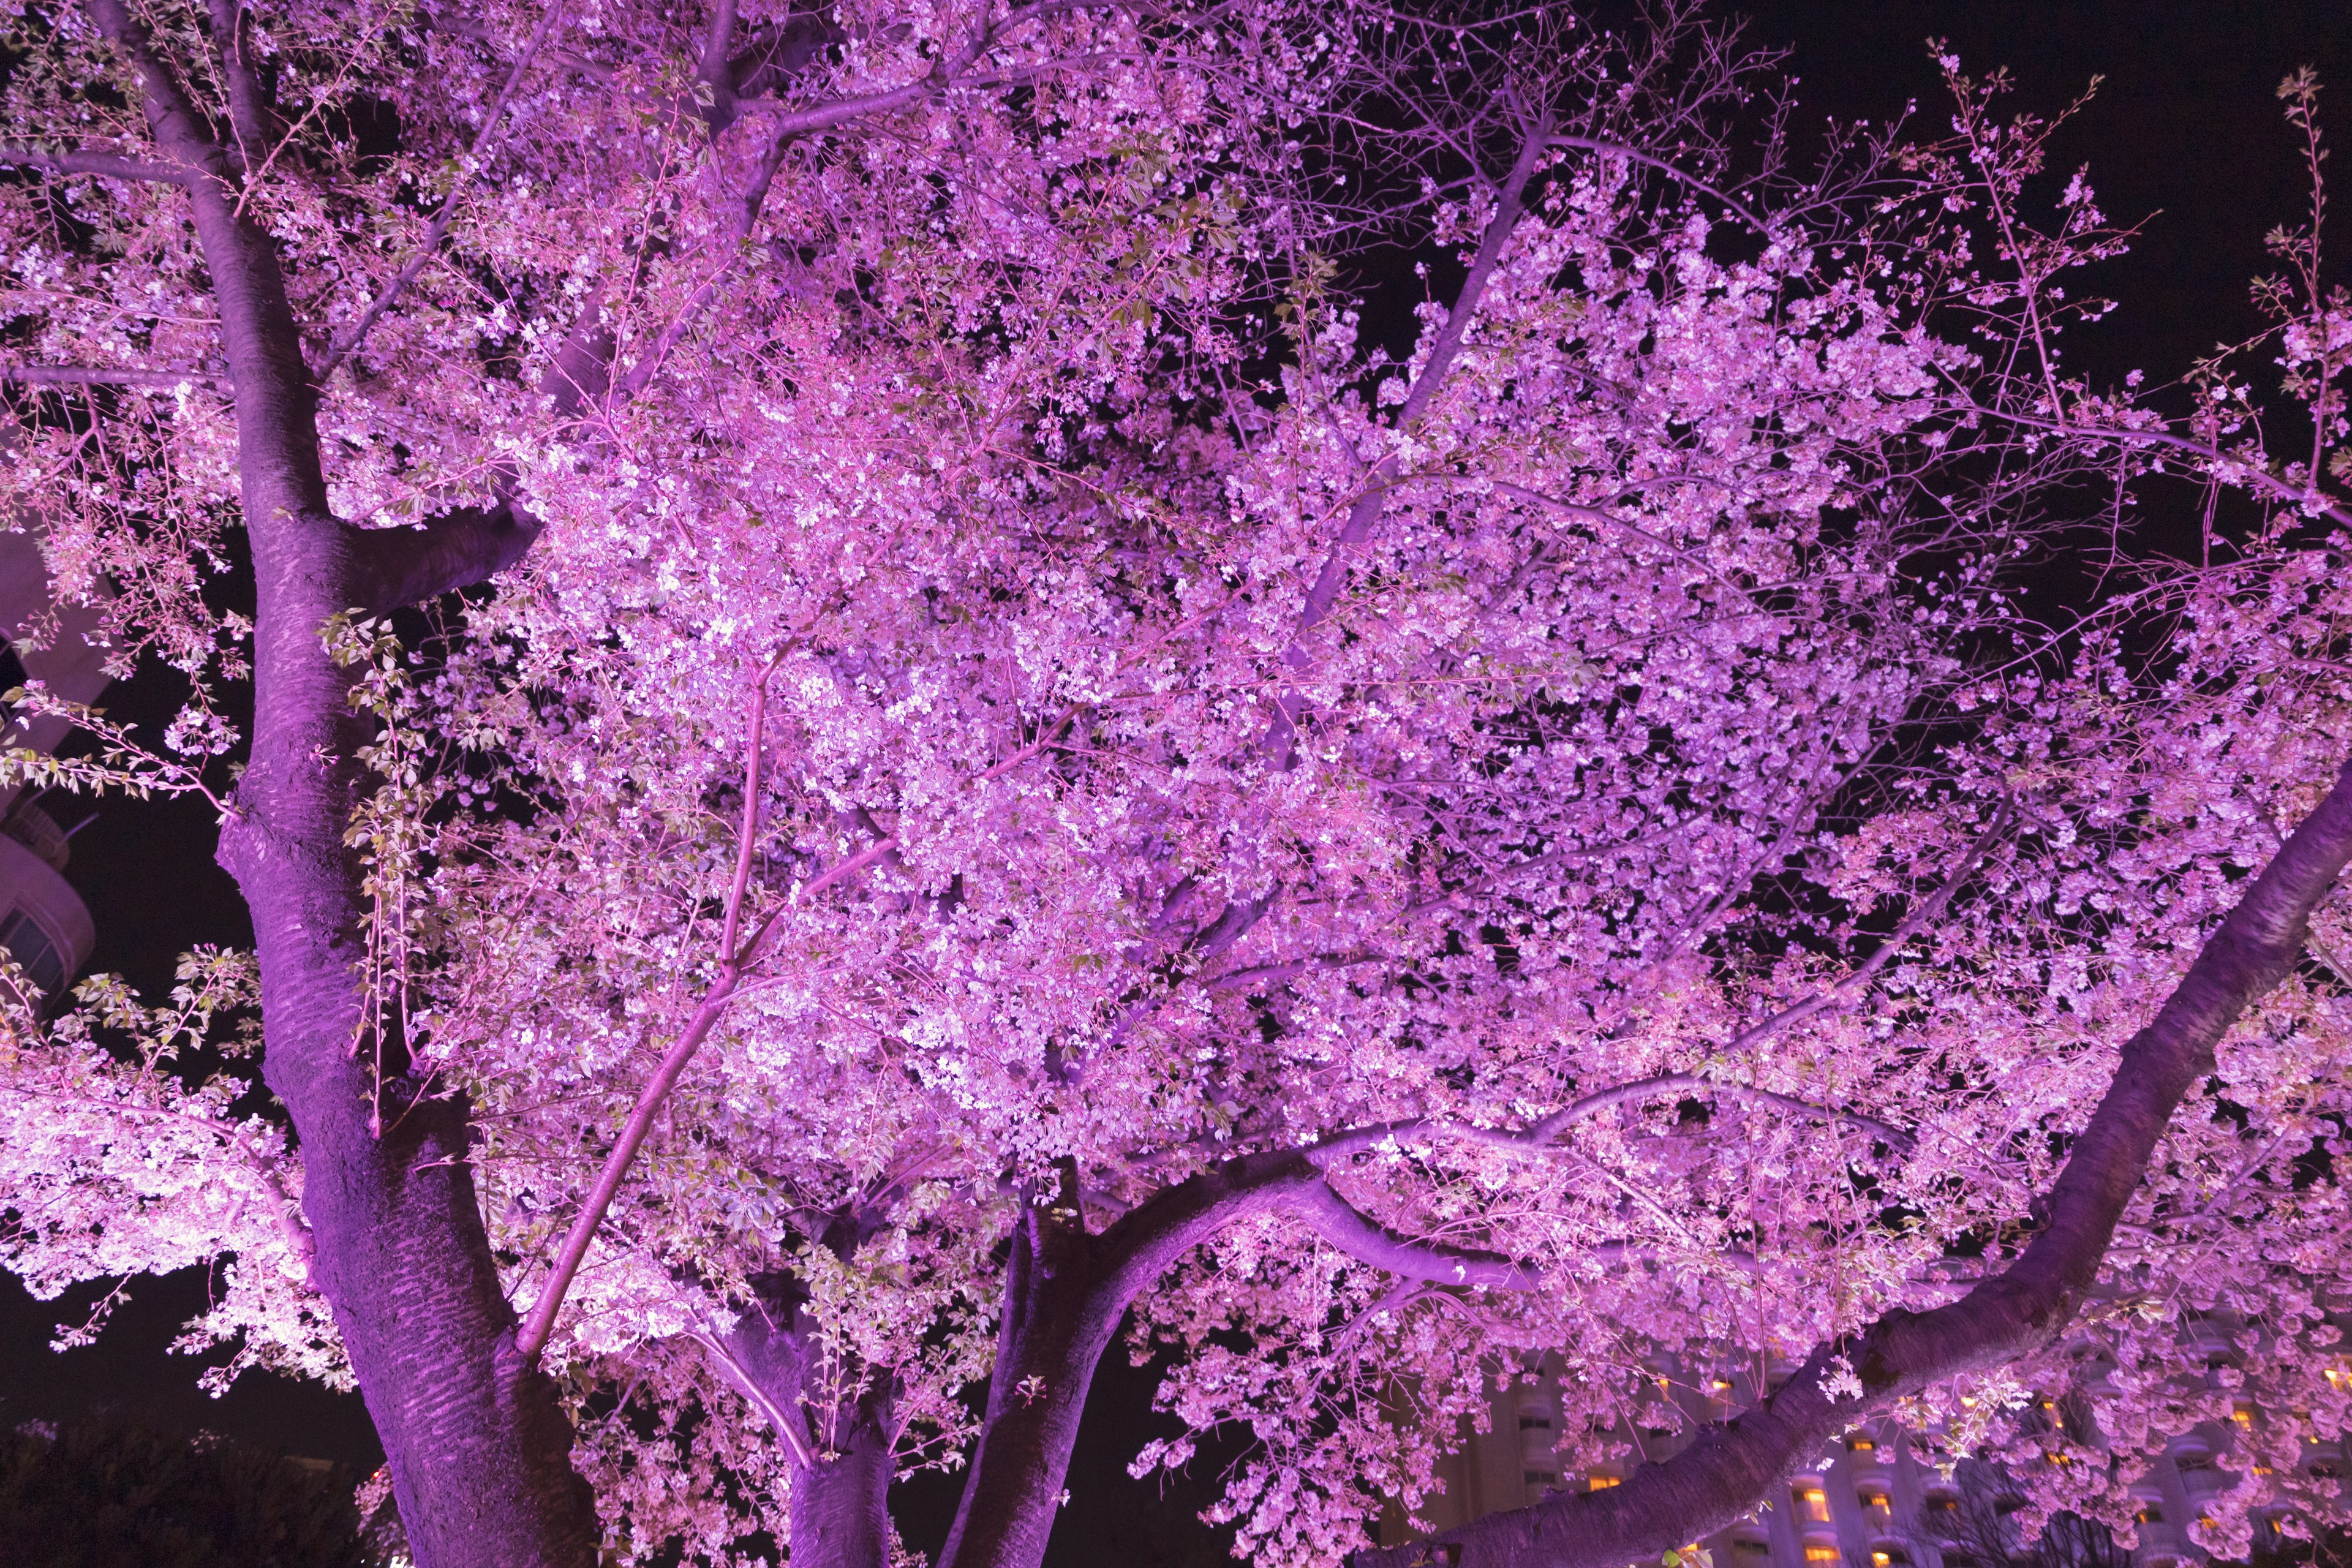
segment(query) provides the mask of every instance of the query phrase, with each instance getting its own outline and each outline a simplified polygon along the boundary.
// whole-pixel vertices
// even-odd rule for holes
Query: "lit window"
[[[2145,1525],[2163,1523],[2163,1516],[2160,1504],[2151,1500],[2144,1503],[2134,1516],[2136,1523]]]
[[[1848,1441],[1849,1451],[1856,1453],[1870,1453],[1874,1451],[1874,1441],[1867,1436],[1856,1435]]]
[[[1595,1474],[1589,1478],[1589,1490],[1597,1491],[1615,1487],[1621,1483],[1619,1478]]]
[[[1801,1515],[1813,1522],[1830,1522],[1831,1517],[1826,1492],[1817,1484],[1807,1483],[1792,1488],[1792,1495]]]
[[[2239,1427],[2250,1429],[2252,1424],[2252,1412],[2250,1406],[2242,1405],[2235,1407],[2232,1413],[2232,1420]]]
[[[1822,1542],[1808,1542],[1805,1548],[1805,1561],[1810,1563],[1824,1563],[1834,1564],[1842,1563],[1843,1555],[1839,1548],[1832,1544]]]
[[[1872,1489],[1863,1490],[1857,1495],[1860,1504],[1874,1521],[1884,1525],[1891,1521],[1891,1509],[1888,1497],[1885,1491]]]

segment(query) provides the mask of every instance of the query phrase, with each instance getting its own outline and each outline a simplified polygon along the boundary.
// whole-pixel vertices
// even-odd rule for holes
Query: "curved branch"
[[[1554,1142],[1567,1128],[1601,1111],[1672,1093],[1698,1097],[1711,1095],[1771,1105],[1801,1115],[1859,1127],[1901,1152],[1916,1145],[1912,1134],[1865,1113],[1822,1105],[1768,1089],[1689,1073],[1673,1073],[1633,1080],[1587,1094],[1525,1129],[1495,1128],[1436,1118],[1419,1118],[1344,1130],[1318,1140],[1301,1152],[1319,1169],[1342,1157],[1369,1152],[1385,1143],[1420,1137],[1469,1143],[1525,1159],[1566,1152]]]
[[[1501,1255],[1405,1237],[1365,1215],[1323,1181],[1288,1185],[1280,1207],[1339,1252],[1405,1279],[1517,1292],[1536,1290],[1541,1285],[1541,1271],[1535,1264],[1518,1262]]]
[[[2216,1046],[2246,1008],[2290,973],[2302,953],[2307,920],[2352,858],[2352,763],[2347,763],[2331,789],[2209,939],[2152,1021],[2124,1045],[2116,1073],[2049,1194],[2046,1222],[2016,1262],[1954,1302],[1921,1314],[1894,1308],[1852,1339],[1818,1346],[1798,1374],[1758,1408],[1706,1429],[1677,1457],[1640,1468],[1621,1486],[1592,1494],[1556,1495],[1530,1508],[1492,1515],[1423,1543],[1356,1554],[1357,1568],[1412,1568],[1440,1552],[1458,1568],[1614,1568],[1728,1525],[1838,1431],[1934,1381],[2007,1363],[2048,1345],[2063,1333],[2091,1290],[2115,1230],[2179,1102],[2212,1068]],[[1849,1367],[1861,1394],[1833,1390],[1832,1380]]]
[[[1769,234],[1769,227],[1755,212],[1728,194],[1671,163],[1622,144],[1572,135],[1553,135],[1549,144],[1622,157],[1663,173],[1674,179],[1719,200],[1760,234]]]

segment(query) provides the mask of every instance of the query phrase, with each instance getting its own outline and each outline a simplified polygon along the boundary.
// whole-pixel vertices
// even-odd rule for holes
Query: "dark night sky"
[[[1746,5],[1756,41],[1786,43],[1808,114],[1883,120],[1916,100],[1922,135],[1947,122],[1925,40],[1944,37],[1974,76],[2005,64],[2018,81],[2013,108],[2056,109],[2102,73],[2100,95],[2056,143],[2057,180],[2084,162],[2110,218],[2147,223],[2134,251],[2093,280],[2124,307],[2073,347],[2100,380],[2137,365],[2164,380],[2221,337],[2241,335],[2254,323],[2245,281],[2268,268],[2260,237],[2273,223],[2300,221],[2306,201],[2295,149],[2273,90],[2287,70],[2311,63],[2329,86],[2321,105],[2339,143],[2352,142],[2352,0],[2223,4],[2034,4],[2018,0],[1785,0]],[[217,1404],[195,1390],[196,1365],[163,1352],[179,1322],[201,1308],[206,1281],[195,1270],[163,1281],[139,1281],[99,1347],[54,1356],[44,1349],[57,1307],[32,1301],[12,1277],[0,1280],[0,1425],[110,1405],[183,1431],[202,1428],[372,1468],[381,1456],[359,1399],[254,1373]],[[143,985],[168,984],[172,955],[192,942],[250,938],[234,887],[210,861],[215,826],[203,805],[109,802],[76,839],[68,875],[91,907],[100,936],[95,967],[121,969]],[[1115,1350],[1095,1391],[1066,1513],[1048,1562],[1059,1568],[1102,1563],[1205,1565],[1220,1556],[1189,1516],[1209,1495],[1167,1497],[1124,1478],[1124,1462],[1146,1435],[1151,1374],[1129,1371]],[[936,1550],[953,1505],[953,1482],[929,1479],[901,1489],[901,1521],[912,1545]],[[171,707],[168,685],[152,678],[116,690],[110,707],[152,732]],[[99,1292],[84,1289],[64,1304],[81,1309]]]

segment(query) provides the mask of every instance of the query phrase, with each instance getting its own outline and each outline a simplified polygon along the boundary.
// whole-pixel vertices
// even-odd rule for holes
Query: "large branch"
[[[23,385],[122,385],[170,390],[187,385],[226,387],[226,378],[205,373],[61,365],[0,365],[0,383]]]
[[[539,520],[503,501],[495,507],[464,509],[444,513],[421,527],[349,531],[353,542],[355,607],[379,613],[435,598],[445,593],[476,584],[520,562],[540,534]]]
[[[358,860],[347,840],[365,732],[349,700],[352,676],[327,657],[318,628],[351,604],[355,536],[329,508],[311,386],[275,241],[241,200],[237,163],[194,107],[179,72],[125,0],[84,0],[93,24],[129,65],[150,134],[163,157],[198,172],[185,185],[234,389],[239,497],[255,569],[252,749],[218,852],[250,907],[261,977],[265,1078],[295,1121],[319,1290],[327,1298],[391,1466],[394,1493],[417,1559],[436,1568],[586,1565],[595,1560],[593,1495],[568,1461],[572,1434],[550,1382],[511,1353],[514,1315],[501,1290],[473,1182],[469,1127],[462,1100],[415,1096],[395,1040],[370,1058],[352,1050],[366,1024],[352,965],[365,919]],[[268,105],[252,82],[248,121],[263,132]],[[226,38],[228,68],[247,71],[240,44]]]
[[[515,505],[520,477],[510,468],[500,475],[491,505],[453,509],[415,528],[356,529],[343,525],[358,607],[380,613],[479,584],[520,562],[541,532],[541,520]],[[575,325],[557,351],[538,385],[558,421],[575,419],[606,391],[614,336],[604,319],[602,290],[590,290]]]
[[[1322,1181],[1286,1184],[1280,1206],[1325,1242],[1355,1260],[1370,1264],[1404,1279],[1511,1291],[1536,1290],[1542,1281],[1538,1266],[1494,1254],[1400,1235],[1362,1214]]]
[[[70,148],[13,141],[0,141],[0,166],[28,167],[53,173],[135,181],[185,184],[192,172],[183,164],[132,156],[100,148]]]
[[[2180,1100],[2213,1068],[2215,1047],[2244,1010],[2290,973],[2301,955],[2308,917],[2352,858],[2352,763],[2215,931],[2152,1021],[2124,1045],[2116,1071],[2048,1196],[2046,1223],[2016,1262],[1954,1303],[1921,1314],[1893,1309],[1852,1339],[1818,1347],[1800,1373],[1759,1407],[1705,1430],[1675,1458],[1639,1468],[1623,1485],[1594,1493],[1557,1495],[1527,1509],[1491,1515],[1426,1542],[1357,1554],[1356,1568],[1414,1568],[1442,1556],[1457,1568],[1621,1568],[1733,1523],[1837,1432],[1935,1381],[2008,1363],[2047,1346],[2062,1334],[2093,1288],[2114,1230]],[[1831,1389],[1843,1360],[1861,1384],[1860,1395]]]

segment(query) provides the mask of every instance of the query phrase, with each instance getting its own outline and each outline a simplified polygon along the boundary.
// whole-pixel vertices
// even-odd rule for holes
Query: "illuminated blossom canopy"
[[[1123,1328],[1172,1357],[1162,1400],[1192,1435],[1134,1458],[1176,1468],[1215,1429],[1253,1437],[1217,1508],[1253,1560],[1304,1568],[1363,1550],[1382,1496],[1425,1497],[1441,1443],[1532,1354],[1569,1358],[1563,1468],[1622,1463],[1620,1418],[1665,1419],[1651,1363],[1799,1363],[1769,1405],[1610,1489],[1494,1517],[1460,1533],[1465,1564],[1623,1564],[1729,1522],[1852,1423],[1892,1408],[1944,1454],[2010,1455],[2030,1500],[2129,1530],[2137,1464],[2191,1422],[2262,1408],[2200,1540],[2242,1552],[2258,1507],[2339,1516],[2298,1444],[2337,1435],[2347,950],[2336,877],[2352,850],[2342,397],[2352,313],[2321,279],[2315,232],[2280,231],[2272,333],[2168,393],[2088,386],[2059,357],[2072,268],[2121,246],[2084,184],[2042,170],[2045,135],[1948,60],[1950,133],[1835,137],[1799,160],[1762,67],[1695,14],[1611,36],[1561,8],[1461,16],[1270,0],[1185,5],[331,6],[89,0],[20,10],[7,88],[8,504],[42,535],[60,597],[101,607],[121,671],[162,658],[194,695],[153,742],[86,713],[97,755],[9,766],[72,787],[215,791],[258,952],[192,954],[168,1005],[100,981],[7,1026],[5,1261],[39,1289],[234,1254],[222,1306],[190,1330],[257,1363],[358,1383],[424,1564],[747,1558],[762,1531],[812,1564],[892,1561],[886,1487],[907,1466],[970,1468],[942,1568],[1034,1568],[1044,1554],[1091,1373]],[[2181,468],[2231,495],[2196,563],[2123,552],[2127,498]],[[2210,1311],[2242,1314],[2242,1367],[2183,1377],[2182,1333]],[[257,997],[262,1089],[195,1068]],[[2317,154],[2313,83],[2289,83],[2290,120]],[[2078,574],[2065,614],[2027,592]]]

